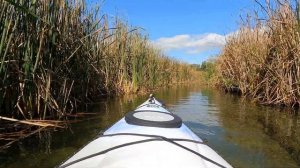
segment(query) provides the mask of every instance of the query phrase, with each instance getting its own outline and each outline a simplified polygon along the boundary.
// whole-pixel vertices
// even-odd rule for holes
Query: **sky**
[[[226,41],[226,36],[237,31],[239,26],[240,15],[248,12],[255,5],[254,0],[109,0],[99,1],[93,0],[92,4],[102,4],[102,11],[110,17],[114,17],[119,16],[128,22],[131,26],[142,27],[149,36],[150,41],[157,47],[161,48],[167,56],[171,57],[184,62],[194,64],[198,64],[219,54]]]

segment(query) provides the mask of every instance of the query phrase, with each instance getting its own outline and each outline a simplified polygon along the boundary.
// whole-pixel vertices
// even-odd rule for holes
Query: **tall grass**
[[[218,61],[218,71],[221,77],[221,85],[228,90],[232,87],[238,87],[244,95],[265,104],[285,105],[292,106],[299,105],[300,101],[300,44],[299,3],[287,1],[268,1],[264,4],[258,4],[262,7],[265,18],[261,18],[256,15],[246,18],[247,22],[241,27],[238,33],[229,38],[225,47]]]
[[[100,96],[126,93],[154,89],[162,86],[191,80],[196,72],[188,65],[169,59],[160,51],[152,46],[146,36],[139,29],[130,27],[127,23],[119,19],[108,20],[106,15],[100,13],[98,8],[92,10],[87,8],[85,0],[47,0],[43,1],[27,0],[0,0],[0,114],[7,116],[24,119],[37,118],[43,119],[48,118],[63,118],[66,114],[76,111],[77,107],[89,101],[93,101]]]

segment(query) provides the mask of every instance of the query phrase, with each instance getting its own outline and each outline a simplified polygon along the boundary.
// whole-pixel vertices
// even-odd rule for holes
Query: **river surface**
[[[242,101],[239,97],[214,90],[196,86],[183,86],[181,87],[171,88],[158,91],[155,96],[165,102],[169,110],[180,116],[183,120],[185,124],[189,127],[201,138],[208,141],[208,145],[218,153],[234,167],[292,167],[300,167],[300,117],[287,110],[255,105],[246,101]],[[147,96],[127,96],[127,97],[104,100],[87,108],[88,112],[98,113],[91,118],[71,125],[70,129],[42,132],[15,144],[7,150],[0,151],[0,167],[6,168],[49,167],[55,167],[91,140],[101,131],[103,131],[124,116],[125,113],[133,109],[147,99]]]

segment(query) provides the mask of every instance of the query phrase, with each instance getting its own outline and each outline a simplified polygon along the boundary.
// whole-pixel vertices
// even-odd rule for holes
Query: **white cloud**
[[[155,46],[160,48],[165,51],[182,51],[186,53],[191,55],[194,54],[198,54],[202,52],[214,49],[220,49],[225,45],[226,41],[226,37],[227,36],[214,33],[207,33],[209,34],[195,35],[187,35],[189,34],[178,35],[171,37],[162,37],[152,42]]]

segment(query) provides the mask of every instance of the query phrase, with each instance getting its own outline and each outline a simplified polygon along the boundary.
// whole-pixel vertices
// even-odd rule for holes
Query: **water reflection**
[[[169,104],[169,108],[183,119],[185,123],[200,137],[208,140],[210,146],[219,153],[235,167],[296,167],[300,165],[299,155],[300,156],[299,150],[300,138],[299,117],[293,115],[286,111],[280,111],[273,108],[255,105],[246,101],[242,101],[239,97],[228,94],[221,93],[210,89],[195,87],[188,91],[188,94],[182,95],[178,98],[176,95],[168,97],[163,96]]]
[[[196,86],[183,86],[170,89],[163,89],[154,94],[160,99],[164,100],[170,110],[179,115],[190,128],[199,136],[204,139],[208,140],[208,144],[227,160],[235,167],[297,167],[297,162],[300,166],[300,125],[300,121],[299,116],[295,116],[272,108],[254,105],[246,101],[242,102],[239,97],[221,93],[211,89],[207,89]],[[104,100],[94,105],[89,107],[88,111],[100,114],[92,119],[77,123],[72,125],[69,130],[60,130],[44,132],[33,137],[20,142],[7,150],[0,152],[0,167],[54,167],[60,163],[96,136],[100,131],[105,129],[118,120],[127,112],[133,109],[146,99],[147,95],[142,96],[130,96],[114,99]]]

